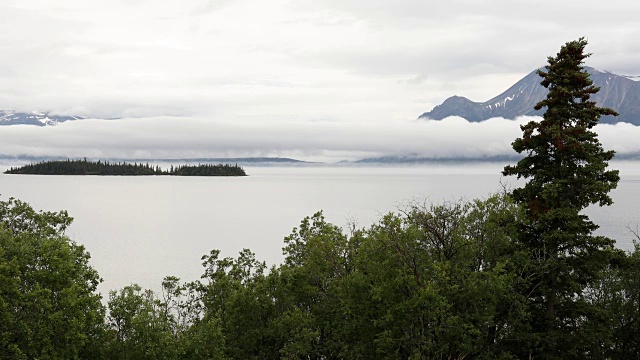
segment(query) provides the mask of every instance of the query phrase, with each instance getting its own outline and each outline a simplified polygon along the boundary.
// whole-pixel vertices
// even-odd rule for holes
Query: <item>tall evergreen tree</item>
[[[538,71],[543,86],[549,89],[547,97],[535,106],[536,110],[546,107],[542,121],[532,121],[522,126],[523,136],[515,140],[512,145],[517,152],[527,155],[515,165],[505,167],[503,174],[528,179],[527,184],[512,191],[514,201],[524,206],[528,221],[520,228],[520,239],[530,254],[531,280],[526,291],[531,300],[530,317],[531,332],[525,341],[529,343],[528,354],[536,358],[584,358],[588,334],[579,331],[581,324],[595,319],[594,310],[584,298],[584,289],[596,279],[601,270],[605,268],[614,253],[612,239],[592,234],[599,227],[580,211],[592,204],[611,205],[612,201],[608,193],[617,186],[619,178],[618,171],[607,169],[608,161],[612,159],[614,152],[604,150],[592,129],[602,115],[618,115],[614,110],[597,106],[589,97],[599,91],[581,64],[590,54],[584,52],[587,41],[582,38],[565,44],[555,57],[549,57],[547,68]]]

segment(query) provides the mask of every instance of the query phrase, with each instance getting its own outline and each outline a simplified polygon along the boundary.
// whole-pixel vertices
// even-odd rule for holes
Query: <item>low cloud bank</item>
[[[0,155],[5,157],[20,156],[52,156],[106,158],[177,158],[275,156],[296,158],[304,160],[329,162],[383,156],[413,156],[429,158],[474,158],[511,156],[515,154],[510,145],[513,140],[521,135],[520,126],[536,117],[522,117],[515,120],[496,118],[477,123],[454,117],[439,121],[416,121],[403,123],[357,122],[340,123],[334,122],[318,122],[271,121],[262,123],[219,121],[203,118],[156,117],[139,119],[102,120],[89,119],[64,123],[54,127],[11,126],[0,128]],[[605,148],[616,150],[619,155],[627,155],[640,152],[640,127],[625,123],[598,125],[596,129]]]

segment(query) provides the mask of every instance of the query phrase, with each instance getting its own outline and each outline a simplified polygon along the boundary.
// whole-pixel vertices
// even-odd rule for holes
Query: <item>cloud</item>
[[[291,0],[194,1],[187,4],[170,0],[94,2],[78,0],[11,2],[0,3],[0,108],[63,112],[80,111],[77,115],[100,117],[215,115],[228,121],[252,119],[259,123],[267,118],[308,121],[320,118],[349,121],[354,118],[411,120],[454,94],[481,101],[491,98],[540,65],[566,41],[587,35],[593,55],[588,65],[630,75],[639,75],[640,47],[634,45],[639,35],[636,19],[640,3],[620,0],[609,1],[605,6],[595,1],[562,1],[525,2],[521,0],[480,2],[467,0],[434,4],[418,0]]]
[[[201,16],[221,9],[228,5],[232,0],[204,0],[199,3],[195,6],[189,11],[189,15],[197,16]]]
[[[453,117],[440,121],[416,121],[391,124],[382,122],[330,122],[320,121],[308,123],[285,121],[273,121],[257,124],[253,122],[215,121],[205,118],[156,117],[158,118],[108,120],[82,120],[64,123],[54,127],[41,128],[29,126],[3,127],[0,133],[0,156],[26,155],[107,158],[180,158],[270,156],[292,157],[306,160],[330,162],[391,155],[411,155],[434,158],[449,158],[453,157],[474,158],[515,155],[510,143],[522,134],[519,126],[537,117],[523,117],[514,121],[496,118],[474,124],[460,118]],[[597,131],[604,146],[623,154],[640,153],[640,128],[629,124],[621,123],[614,125],[598,125]]]

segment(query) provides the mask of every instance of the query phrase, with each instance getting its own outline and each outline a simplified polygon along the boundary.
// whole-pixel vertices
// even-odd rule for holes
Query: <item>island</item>
[[[111,175],[130,176],[153,175],[188,176],[247,176],[243,168],[237,165],[221,164],[207,164],[171,166],[167,171],[157,166],[153,166],[147,163],[135,163],[100,161],[88,161],[86,158],[81,160],[68,160],[46,161],[38,162],[19,167],[12,167],[3,173],[8,174],[58,175]]]

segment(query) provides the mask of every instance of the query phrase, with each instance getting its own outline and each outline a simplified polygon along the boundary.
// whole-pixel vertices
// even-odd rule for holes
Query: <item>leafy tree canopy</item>
[[[73,219],[65,212],[36,212],[28,204],[12,198],[7,201],[0,201],[0,357],[17,359],[48,358],[72,359],[93,357],[100,351],[98,341],[103,330],[104,309],[100,301],[101,297],[95,290],[101,280],[96,272],[89,264],[89,255],[82,246],[75,243],[65,236],[64,232]]]

